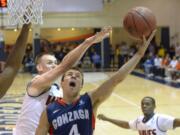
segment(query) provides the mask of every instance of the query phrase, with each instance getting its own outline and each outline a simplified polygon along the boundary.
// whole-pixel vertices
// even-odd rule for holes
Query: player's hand
[[[99,120],[106,120],[106,116],[102,114],[100,114],[97,116]]]
[[[146,38],[147,37],[143,36],[143,45],[140,45],[139,47],[138,54],[142,56],[143,56],[151,41],[155,35],[155,34],[157,30],[156,29],[154,30],[153,31],[147,40],[146,39]]]
[[[102,40],[108,37],[109,37],[111,30],[112,32],[112,27],[110,26],[106,27],[104,27],[101,31],[96,33],[94,36],[90,37],[87,39],[86,40],[87,42],[91,42],[92,44],[101,42]]]

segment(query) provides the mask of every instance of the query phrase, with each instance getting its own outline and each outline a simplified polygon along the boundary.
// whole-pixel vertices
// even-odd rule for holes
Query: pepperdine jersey
[[[60,91],[62,91],[63,90],[59,90],[59,88],[57,84],[53,84],[50,89],[40,95],[36,97],[31,97],[33,96],[28,95],[28,93],[26,93],[21,110],[21,112],[17,121],[16,126],[16,127],[13,132],[13,135],[35,135],[36,128],[38,127],[40,117],[42,113],[46,107],[46,105],[56,99],[55,98],[54,96],[58,97],[63,95],[60,95]]]
[[[174,118],[170,116],[159,114],[154,114],[154,115],[151,119],[146,122],[143,122],[143,120],[144,116],[141,116],[136,119],[137,120],[131,121],[129,123],[130,128],[134,130],[138,130],[139,134],[140,135],[166,135],[167,130],[169,129],[173,129],[173,123],[175,118]]]
[[[83,95],[77,100],[77,101],[71,104],[66,104],[62,99],[58,99],[57,101],[52,103],[48,105],[47,110],[47,115],[50,126],[50,134],[53,135],[93,135],[93,131],[95,127],[95,118],[93,114],[93,110],[91,100],[88,94],[87,93]]]

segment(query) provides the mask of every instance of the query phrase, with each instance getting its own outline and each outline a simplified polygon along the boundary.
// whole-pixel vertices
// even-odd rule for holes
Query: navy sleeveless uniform
[[[50,126],[50,134],[53,135],[93,135],[93,131],[95,127],[95,118],[93,114],[93,110],[91,102],[91,100],[88,94],[87,93],[83,95],[77,100],[77,101],[71,104],[66,104],[62,99],[58,99],[57,101],[52,103],[48,105],[47,110],[47,115]]]

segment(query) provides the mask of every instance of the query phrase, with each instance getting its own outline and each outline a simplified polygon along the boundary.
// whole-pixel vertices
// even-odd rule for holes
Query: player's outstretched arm
[[[6,62],[5,68],[1,74],[0,75],[0,98],[5,95],[6,92],[11,85],[21,65],[22,61],[25,51],[28,37],[29,33],[29,29],[31,25],[32,24],[24,24],[22,28],[21,32],[18,37],[14,46],[13,50],[9,56]]]
[[[174,128],[180,127],[180,119],[179,118],[175,118],[173,125],[173,129]]]
[[[126,121],[119,120],[115,119],[112,119],[102,114],[100,114],[96,117],[98,117],[98,119],[105,121],[107,121],[116,125],[122,128],[129,129],[130,129],[129,123]]]
[[[110,96],[113,91],[114,87],[125,79],[128,74],[133,70],[143,56],[150,42],[154,36],[156,31],[157,30],[153,31],[151,35],[147,41],[144,36],[143,41],[143,45],[139,46],[139,48],[136,54],[125,64],[111,77],[103,83],[93,91],[89,92],[89,93],[95,111],[96,106],[97,106]]]
[[[44,111],[41,115],[38,127],[36,130],[36,134],[34,135],[47,135],[47,134],[49,130],[50,125],[49,124],[47,116],[47,113],[45,109]]]
[[[53,82],[61,75],[65,72],[75,64],[76,64],[78,60],[82,57],[88,48],[92,46],[92,45],[101,41],[108,36],[112,28],[110,27],[106,27],[102,29],[103,30],[97,33],[93,36],[88,38],[81,44],[66,55],[62,61],[57,67],[52,70],[48,71],[48,72],[41,75],[33,81],[32,81],[30,93],[32,96],[36,96],[38,95],[48,88],[52,83]]]

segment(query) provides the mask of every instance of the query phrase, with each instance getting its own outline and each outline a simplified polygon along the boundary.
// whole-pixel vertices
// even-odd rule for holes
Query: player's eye
[[[80,78],[80,75],[78,74],[75,76],[78,78]]]

